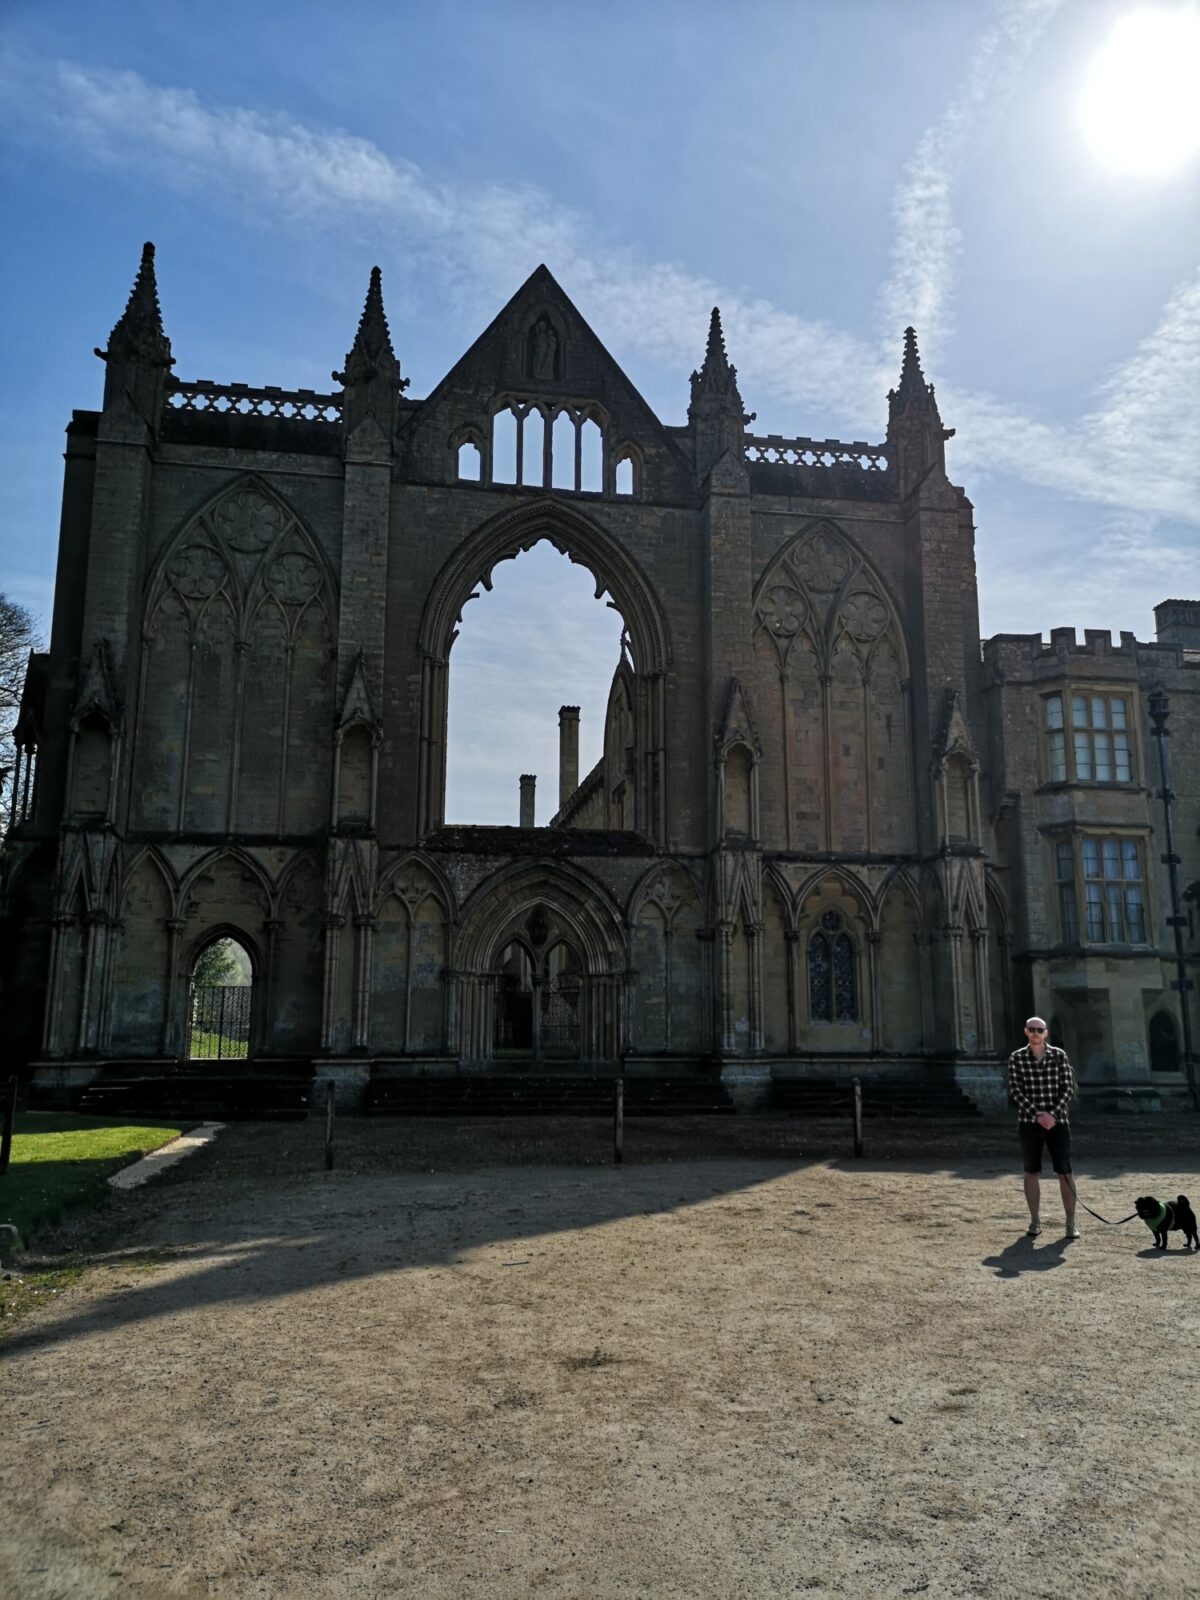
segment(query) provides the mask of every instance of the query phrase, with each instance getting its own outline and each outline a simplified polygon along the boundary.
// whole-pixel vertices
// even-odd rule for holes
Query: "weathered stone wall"
[[[769,1062],[965,1059],[1009,1049],[1027,1008],[1050,1009],[1093,1083],[1148,1080],[1148,1021],[1174,1006],[1144,690],[1160,679],[1172,697],[1183,881],[1196,882],[1197,671],[1181,647],[998,638],[980,658],[971,505],[945,476],[942,426],[910,340],[883,447],[752,438],[715,314],[685,428],[660,424],[544,269],[534,276],[426,401],[405,397],[375,278],[337,396],[181,384],[167,375],[144,263],[138,291],[112,339],[103,413],[77,413],[70,429],[53,641],[29,716],[39,727],[37,804],[6,845],[6,988],[27,1054],[60,1063],[187,1056],[190,981],[199,953],[218,935],[239,940],[252,963],[251,1058],[483,1069],[500,1058],[727,1066],[740,1083]],[[461,610],[495,566],[543,537],[589,568],[625,617],[630,651],[609,696],[603,763],[551,829],[443,826],[447,685]],[[1130,948],[1067,948],[1058,925],[1055,841],[1103,831],[1140,841],[1150,935]],[[1077,684],[1119,686],[1136,705],[1137,771],[1130,785],[1048,783],[1042,697]],[[508,472],[499,456],[520,435],[528,444]]]

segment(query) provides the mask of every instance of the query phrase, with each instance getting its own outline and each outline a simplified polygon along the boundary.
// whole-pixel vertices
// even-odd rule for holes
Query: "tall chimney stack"
[[[579,782],[579,727],[580,707],[563,705],[559,711],[560,732],[559,809],[563,807],[578,788]]]
[[[520,828],[525,829],[532,829],[535,825],[535,797],[536,775],[524,774],[520,776]]]

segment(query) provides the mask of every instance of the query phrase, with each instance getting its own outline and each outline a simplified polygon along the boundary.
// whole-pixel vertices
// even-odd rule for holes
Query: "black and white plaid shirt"
[[[1036,1058],[1028,1044],[1012,1052],[1008,1065],[1008,1084],[1010,1094],[1017,1108],[1019,1122],[1035,1122],[1039,1113],[1050,1112],[1058,1122],[1068,1122],[1067,1109],[1075,1089],[1074,1074],[1065,1050],[1046,1043],[1040,1061]]]

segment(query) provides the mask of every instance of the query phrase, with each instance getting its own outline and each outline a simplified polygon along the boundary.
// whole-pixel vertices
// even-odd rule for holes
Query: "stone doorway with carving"
[[[457,965],[462,1003],[462,1053],[464,1064],[551,1070],[615,1065],[622,1053],[621,1015],[626,961],[621,921],[602,890],[571,868],[541,866],[501,875],[466,909]]]

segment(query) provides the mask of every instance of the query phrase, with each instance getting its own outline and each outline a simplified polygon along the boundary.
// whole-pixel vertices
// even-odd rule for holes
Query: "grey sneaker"
[[[1026,1237],[1035,1238],[1043,1232],[1041,1223],[1037,1220],[1032,1220],[1026,1232]]]
[[[1074,1218],[1075,1217],[1069,1217],[1066,1223],[1065,1235],[1068,1240],[1075,1240],[1081,1237],[1080,1230]]]

